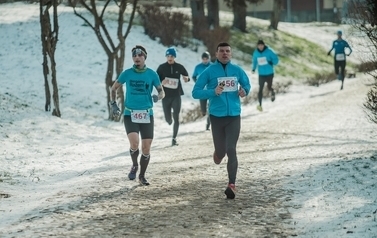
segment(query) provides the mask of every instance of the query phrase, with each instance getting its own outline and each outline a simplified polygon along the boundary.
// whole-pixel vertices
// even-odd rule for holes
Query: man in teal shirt
[[[139,135],[140,133],[141,140],[142,154],[140,157],[140,166],[139,181],[141,185],[149,185],[148,180],[144,177],[149,163],[150,157],[150,150],[154,135],[153,103],[164,98],[165,94],[158,76],[156,72],[146,66],[145,61],[147,57],[147,51],[142,45],[136,45],[132,50],[132,58],[134,63],[133,67],[127,69],[122,72],[114,83],[111,89],[111,103],[110,101],[111,110],[114,116],[119,116],[120,110],[115,100],[117,91],[123,84],[126,88],[124,106],[124,124],[129,142],[130,146],[130,153],[133,165],[128,175],[129,180],[134,180],[139,167],[138,159],[140,142]],[[152,95],[154,87],[157,91],[158,95]]]

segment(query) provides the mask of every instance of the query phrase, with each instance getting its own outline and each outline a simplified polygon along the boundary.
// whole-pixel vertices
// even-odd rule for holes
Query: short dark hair
[[[220,47],[228,46],[231,47],[229,43],[225,42],[222,42],[218,44],[216,50],[216,52],[219,48]]]

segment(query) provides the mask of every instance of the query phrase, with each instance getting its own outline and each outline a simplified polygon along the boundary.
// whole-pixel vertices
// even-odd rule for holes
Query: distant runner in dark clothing
[[[163,86],[165,92],[165,96],[162,100],[162,104],[165,118],[166,122],[170,125],[174,122],[173,127],[172,146],[178,145],[176,137],[178,133],[179,127],[179,118],[181,107],[181,97],[184,93],[182,88],[181,79],[181,75],[185,83],[190,82],[190,78],[188,77],[188,73],[184,66],[174,61],[177,55],[175,48],[168,48],[165,53],[167,60],[168,61],[158,66],[157,73]],[[172,116],[172,109],[173,111],[173,119]]]

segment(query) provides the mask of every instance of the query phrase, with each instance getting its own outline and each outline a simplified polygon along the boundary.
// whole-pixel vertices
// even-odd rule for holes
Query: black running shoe
[[[177,140],[176,139],[172,139],[172,146],[178,146]]]
[[[141,185],[145,186],[150,185],[150,184],[145,177],[139,177],[139,181],[140,185]]]
[[[271,101],[274,102],[275,100],[275,92],[272,92],[271,95]]]
[[[228,184],[228,186],[225,191],[224,193],[225,193],[228,199],[234,199],[235,197],[236,190],[235,185],[236,184]]]
[[[128,176],[130,180],[134,180],[136,178],[136,174],[138,170],[138,166],[132,166],[129,174],[128,175]]]

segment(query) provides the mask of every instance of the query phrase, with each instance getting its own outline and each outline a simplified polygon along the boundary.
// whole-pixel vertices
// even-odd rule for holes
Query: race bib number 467
[[[218,84],[220,84],[220,82],[223,86],[224,84],[224,88],[223,92],[228,92],[237,91],[238,89],[238,81],[236,77],[219,77],[218,80]]]
[[[131,113],[131,121],[135,123],[150,123],[150,115],[148,111],[146,110],[133,110]]]

